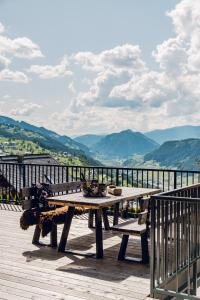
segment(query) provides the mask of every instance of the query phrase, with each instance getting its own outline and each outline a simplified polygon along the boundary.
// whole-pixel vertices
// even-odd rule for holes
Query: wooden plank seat
[[[61,207],[57,206],[48,206],[48,205],[44,208],[38,210],[38,207],[34,207],[35,203],[35,199],[33,199],[32,192],[32,188],[28,187],[30,188],[25,188],[21,190],[23,201],[23,207],[24,211],[20,219],[20,224],[21,228],[25,230],[32,225],[36,225],[32,241],[32,244],[45,245],[39,242],[40,237],[41,233],[43,237],[50,233],[50,246],[57,247],[57,224],[62,224],[65,222],[66,214],[68,210],[68,206]],[[54,194],[66,194],[75,192],[80,191],[81,187],[81,182],[79,181],[77,182],[70,182],[59,184],[50,184],[47,188]],[[79,207],[75,207],[75,214],[78,215],[86,212],[86,209]]]
[[[121,224],[113,226],[112,229],[115,233],[116,232],[122,233],[122,239],[118,256],[118,260],[126,260],[130,261],[143,263],[145,264],[149,263],[148,239],[148,232],[149,228],[148,223],[148,214],[149,216],[148,210],[144,212],[140,213],[138,219],[135,219],[129,220]],[[140,236],[141,240],[141,251],[142,253],[141,258],[137,258],[129,257],[126,256],[126,252],[130,235],[133,236]]]

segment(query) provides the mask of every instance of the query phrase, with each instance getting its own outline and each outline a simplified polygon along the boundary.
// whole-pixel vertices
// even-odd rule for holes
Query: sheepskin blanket
[[[41,229],[42,236],[44,237],[49,233],[51,232],[53,223],[56,224],[63,224],[65,220],[66,216],[66,213],[68,209],[68,206],[63,206],[65,207],[60,207],[55,209],[43,210],[39,210],[38,208],[27,210],[24,211],[20,219],[20,227],[24,230],[28,230],[29,226],[38,224]],[[76,207],[78,208],[75,208],[75,215],[79,215],[84,213],[86,210],[80,207]]]

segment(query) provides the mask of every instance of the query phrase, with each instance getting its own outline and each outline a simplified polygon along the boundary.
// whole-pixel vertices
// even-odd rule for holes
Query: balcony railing
[[[153,196],[151,198],[151,296],[160,298],[159,295],[167,299],[167,297],[179,299],[200,299],[197,295],[197,281],[200,277],[200,197],[200,183],[189,187],[183,188]]]
[[[102,167],[69,166],[59,165],[20,164],[7,163],[0,163],[0,200],[8,202],[13,201],[20,202],[20,192],[21,188],[31,186],[32,183],[45,182],[49,180],[53,183],[60,183],[70,181],[75,181],[80,179],[80,175],[82,172],[87,179],[97,179],[101,182],[109,182],[118,186],[146,187],[149,188],[159,188],[163,191],[167,191],[192,184],[200,182],[200,171],[158,169],[130,168]]]

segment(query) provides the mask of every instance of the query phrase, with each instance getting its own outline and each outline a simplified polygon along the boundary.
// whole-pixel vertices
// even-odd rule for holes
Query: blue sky
[[[50,1],[0,0],[0,109],[2,114],[38,125],[42,125],[59,132],[69,135],[74,135],[86,133],[102,133],[122,130],[127,128],[144,131],[164,127],[186,124],[197,124],[199,119],[198,110],[199,91],[189,88],[192,83],[195,87],[199,80],[197,67],[199,60],[197,52],[199,21],[198,16],[199,0],[165,0],[106,0],[96,1],[92,0]]]

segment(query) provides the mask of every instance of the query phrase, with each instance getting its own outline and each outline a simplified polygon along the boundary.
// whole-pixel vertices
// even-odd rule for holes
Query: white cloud
[[[100,72],[91,83],[91,84],[88,91],[79,93],[73,100],[72,107],[77,109],[81,110],[84,105],[110,106],[117,106],[117,103],[112,102],[112,101],[109,97],[110,92],[115,85],[120,84],[121,84],[127,81],[130,77],[129,73],[126,71],[121,71],[117,72],[117,71],[106,70],[101,72]]]
[[[10,99],[12,97],[8,94],[6,94],[2,97],[5,99]]]
[[[72,71],[71,71],[67,68],[69,64],[67,57],[64,57],[59,64],[54,66],[48,65],[32,65],[28,71],[32,73],[36,74],[42,79],[47,79],[59,77],[69,76],[73,74]]]
[[[158,70],[148,69],[142,58],[141,50],[138,45],[123,45],[97,53],[89,52],[80,52],[70,57],[71,62],[79,65],[83,73],[82,80],[89,83],[81,90],[75,92],[73,96],[70,109],[68,108],[63,114],[62,127],[73,128],[73,134],[84,129],[81,124],[87,124],[87,130],[89,127],[92,132],[108,129],[112,131],[124,128],[130,128],[140,130],[147,130],[149,126],[153,128],[166,127],[173,124],[174,126],[184,124],[192,120],[193,124],[197,122],[200,116],[200,32],[200,0],[183,0],[177,5],[173,11],[167,13],[174,25],[175,37],[167,39],[157,46],[153,52],[153,57],[158,64]],[[56,116],[57,122],[61,122],[60,116]],[[68,120],[66,125],[64,120]]]
[[[72,82],[69,83],[68,88],[72,95],[75,95],[76,93],[76,91],[73,80]]]
[[[141,76],[132,79],[126,83],[122,85],[116,86],[112,89],[110,93],[110,97],[119,98],[123,98],[129,101],[129,105],[135,102],[143,106],[143,104],[148,105],[148,104],[154,107],[158,107],[162,105],[163,102],[170,98],[173,98],[173,93],[175,89],[173,83],[169,83],[169,79],[162,73],[150,71],[150,72],[146,73]]]
[[[82,66],[83,70],[92,71],[95,73],[94,78],[88,81],[88,90],[83,92],[78,93],[76,97],[74,97],[73,102],[71,106],[73,110],[82,109],[82,106],[86,105],[109,106],[107,107],[123,106],[123,101],[119,101],[118,99],[111,99],[110,94],[111,91],[115,86],[123,84],[130,80],[134,76],[138,76],[144,73],[147,69],[144,62],[141,57],[141,51],[138,45],[125,44],[108,50],[103,51],[97,54],[90,52],[80,52],[72,56],[71,59],[75,64],[79,64]]]
[[[26,37],[19,37],[12,39],[6,36],[5,35],[5,28],[1,22],[0,25],[0,80],[3,81],[12,81],[22,83],[26,83],[30,82],[30,80],[27,75],[23,72],[16,70],[12,70],[7,67],[12,63],[12,58],[14,57],[26,59],[32,59],[36,58],[43,57],[43,55],[41,51],[39,46]]]
[[[4,26],[0,21],[0,34],[1,34],[5,32],[5,27]]]
[[[32,113],[41,108],[42,106],[36,103],[25,103],[21,102],[21,105],[12,109],[10,113],[13,116],[21,116],[26,117],[32,115]]]
[[[11,81],[21,83],[26,83],[30,82],[30,80],[27,76],[27,75],[22,72],[17,71],[13,71],[6,68],[1,71],[0,72],[0,81]]]
[[[168,16],[172,18],[172,20],[174,27],[175,31],[177,35],[184,39],[191,40],[191,38],[196,31],[200,28],[200,1],[198,0],[184,0],[177,4],[175,8],[175,9],[167,13]]]
[[[11,62],[9,59],[1,55],[0,56],[0,71],[7,67]]]
[[[165,41],[160,45],[158,45],[156,51],[153,51],[153,55],[155,59],[159,64],[161,69],[165,71],[167,73],[172,76],[176,76],[180,75],[180,72],[185,72],[186,70],[186,66],[188,57],[186,48],[184,47],[184,43],[180,39],[176,37],[177,38],[172,38]]]
[[[29,38],[25,37],[11,39],[5,36],[0,36],[0,53],[3,54],[7,54],[12,55],[19,58],[30,59],[36,58],[43,57],[43,55],[38,45],[32,42]]]
[[[145,69],[145,64],[141,57],[141,51],[139,45],[125,44],[108,50],[103,51],[97,54],[90,52],[80,52],[72,56],[71,59],[76,63],[81,65],[85,69],[94,71],[99,72],[107,69],[114,70],[122,71],[126,70],[131,73],[140,72]]]
[[[121,123],[119,127],[119,125],[121,113],[118,109],[114,109],[108,108],[106,110],[102,107],[94,108],[96,107],[90,108],[86,107],[79,112],[73,112],[67,109],[60,113],[53,113],[49,118],[48,123],[48,127],[54,129],[52,128],[57,128],[58,131],[62,133],[66,133],[70,135],[77,134],[82,134],[86,132],[91,133],[101,133],[105,132],[106,127],[106,132],[110,132],[114,130],[118,130],[118,128],[123,125]],[[84,126],[83,124],[88,124]]]

